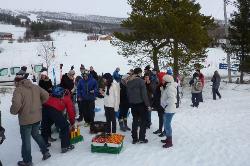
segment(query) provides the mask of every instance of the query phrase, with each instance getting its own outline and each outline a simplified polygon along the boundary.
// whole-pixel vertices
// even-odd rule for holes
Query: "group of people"
[[[155,69],[151,70],[149,65],[144,68],[144,76],[141,68],[131,69],[127,74],[123,75],[119,74],[120,69],[118,68],[112,73],[106,73],[99,77],[92,66],[88,71],[82,64],[80,70],[81,75],[76,77],[74,67],[62,76],[60,84],[56,86],[53,86],[46,69],[42,69],[38,85],[33,84],[27,77],[27,73],[21,69],[16,75],[15,82],[16,87],[13,96],[10,111],[14,115],[18,114],[20,127],[20,131],[22,142],[22,156],[23,160],[18,162],[19,166],[32,166],[31,145],[31,135],[39,146],[43,156],[43,161],[51,157],[49,151],[50,143],[57,140],[51,136],[51,128],[53,124],[58,128],[61,141],[61,153],[65,153],[75,148],[70,143],[69,130],[75,127],[75,119],[79,123],[84,122],[85,128],[95,122],[95,102],[96,98],[103,98],[104,102],[104,107],[107,126],[106,133],[117,133],[117,125],[116,118],[118,118],[120,129],[122,132],[131,131],[133,144],[142,143],[148,143],[146,136],[146,131],[151,125],[151,111],[157,111],[159,119],[159,128],[153,132],[161,137],[167,137],[160,142],[164,143],[163,148],[168,148],[173,146],[171,121],[178,109],[179,105],[178,91],[179,79],[173,77],[173,72],[171,68],[167,68],[167,72],[160,72]],[[190,84],[192,87],[192,106],[197,107],[202,99],[202,90],[204,86],[204,77],[198,69],[194,74]],[[213,85],[213,93],[221,96],[218,90],[220,79],[218,72],[217,71],[212,79]],[[127,119],[129,112],[131,108],[132,120],[132,129],[128,127]],[[77,103],[80,116],[76,117],[76,111],[74,103]],[[63,111],[66,110],[66,115]]]

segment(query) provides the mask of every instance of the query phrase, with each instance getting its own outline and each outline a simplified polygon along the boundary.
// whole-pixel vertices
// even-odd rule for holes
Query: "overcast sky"
[[[27,10],[38,10],[59,11],[70,12],[82,14],[91,14],[108,16],[121,17],[128,17],[128,14],[131,10],[127,3],[127,0],[0,0],[0,8],[14,9]],[[200,11],[206,15],[212,15],[213,17],[223,19],[223,0],[195,0],[200,3],[202,8]],[[229,6],[228,9],[228,13],[233,12],[233,7]]]

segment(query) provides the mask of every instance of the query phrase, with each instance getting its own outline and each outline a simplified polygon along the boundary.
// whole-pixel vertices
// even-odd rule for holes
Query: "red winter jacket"
[[[203,74],[201,72],[199,75],[199,80],[200,78],[203,88],[205,84],[205,78]]]
[[[72,126],[75,122],[75,112],[72,100],[71,101],[70,95],[66,95],[62,98],[58,98],[50,96],[46,103],[43,105],[46,105],[52,107],[58,111],[62,112],[66,107],[67,114],[68,112],[69,120]]]

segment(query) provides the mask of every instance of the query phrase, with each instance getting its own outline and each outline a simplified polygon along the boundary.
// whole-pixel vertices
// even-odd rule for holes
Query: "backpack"
[[[202,84],[201,79],[197,79],[197,80],[194,84],[194,89],[197,91],[202,91],[203,87]]]

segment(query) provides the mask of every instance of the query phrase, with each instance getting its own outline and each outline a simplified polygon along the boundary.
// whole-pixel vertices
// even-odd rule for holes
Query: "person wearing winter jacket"
[[[98,76],[96,72],[93,67],[94,66],[90,66],[90,73],[95,80],[98,81]]]
[[[152,104],[153,96],[154,92],[152,82],[150,79],[150,77],[149,73],[147,73],[144,75],[144,79],[146,87],[148,97],[150,106],[151,108]],[[147,124],[147,128],[149,129],[152,123],[151,122],[151,111],[148,111]]]
[[[46,71],[43,71],[41,74],[41,76],[39,82],[39,86],[45,90],[49,93],[51,93],[53,85],[52,84],[51,78],[50,80],[49,78]]]
[[[218,72],[219,71],[215,71],[213,76],[211,80],[213,84],[212,85],[213,100],[216,100],[216,95],[218,95],[221,100],[221,93],[220,95],[219,90],[221,79],[221,78]]]
[[[74,87],[74,78],[75,72],[74,70],[70,70],[67,74],[66,72],[62,77],[60,85],[60,87],[64,88],[65,90],[69,90],[71,92]]]
[[[41,124],[44,126],[42,132],[45,133],[44,136],[45,142],[48,143],[49,134],[46,134],[50,128],[49,122],[52,121],[54,122],[56,126],[60,129],[61,147],[61,152],[64,153],[70,150],[74,149],[74,146],[70,144],[69,124],[66,118],[63,113],[66,108],[70,123],[71,126],[73,126],[75,122],[75,113],[73,103],[71,99],[71,96],[68,90],[66,90],[63,88],[58,86],[53,88],[52,93],[48,100],[44,105],[45,109],[43,116],[43,123],[45,124]]]
[[[163,78],[162,82],[163,86],[161,98],[161,105],[163,109],[164,107],[164,117],[163,115],[164,122],[164,126],[166,138],[167,139],[160,141],[166,144],[163,145],[163,148],[168,148],[173,146],[172,141],[172,131],[171,122],[173,117],[177,110],[176,108],[177,98],[176,100],[177,92],[177,83],[175,82],[174,81],[173,77],[169,75],[165,75]]]
[[[12,104],[10,109],[10,113],[14,115],[18,115],[19,123],[20,127],[20,131],[22,142],[22,149],[21,151],[23,160],[18,162],[18,166],[32,166],[31,145],[31,136],[36,142],[39,146],[40,150],[43,155],[43,160],[49,159],[50,155],[49,151],[47,148],[42,136],[39,133],[40,122],[42,119],[42,112],[41,108],[43,103],[47,101],[50,95],[43,89],[38,86],[33,84],[30,80],[25,79],[25,72],[20,70],[17,74],[14,81],[16,87],[13,93]]]
[[[160,72],[159,71],[158,76],[159,83],[154,93],[154,95],[152,105],[153,109],[157,111],[159,120],[159,128],[157,130],[152,133],[155,134],[159,134],[159,137],[161,137],[165,136],[165,133],[163,131],[163,120],[164,110],[161,105],[160,103],[161,97],[161,90],[160,90],[162,86],[162,78],[167,74],[164,72]]]
[[[201,81],[203,89],[205,85],[205,77],[203,73],[200,73],[202,72],[198,69],[195,71],[199,74],[199,78]],[[203,102],[203,95],[201,90],[200,98],[200,102]]]
[[[146,134],[147,117],[148,115],[147,111],[149,111],[149,106],[150,106],[146,88],[144,80],[140,77],[142,77],[142,72],[141,68],[136,68],[135,67],[133,76],[130,79],[127,84],[127,93],[130,105],[133,118],[132,127],[132,134],[133,144],[140,143],[148,143],[148,140],[145,138]],[[137,130],[140,125],[139,138],[138,140],[138,137]]]
[[[120,82],[121,81],[121,77],[123,77],[118,73],[120,72],[120,68],[118,66],[115,71],[113,73],[113,78],[116,82]]]
[[[45,90],[49,93],[53,92],[52,91],[52,88],[53,86],[51,81],[47,75],[47,71],[43,71],[42,73],[41,71],[39,82],[39,86]],[[54,138],[52,138],[51,133],[52,133],[51,130],[52,129],[48,130],[49,134],[48,132],[49,136],[49,141],[52,142],[56,141],[56,139]],[[51,127],[54,123],[52,121],[49,122],[49,123]],[[44,107],[43,105],[42,111],[44,114]],[[47,146],[50,146],[49,142],[48,144],[47,142]],[[43,134],[42,132],[42,135],[44,138]],[[42,125],[41,128],[43,127]],[[43,125],[43,122],[42,123]]]
[[[201,97],[200,96],[203,88],[201,80],[199,79],[199,75],[196,71],[193,75],[193,77],[190,81],[189,83],[192,88],[191,90],[192,96],[192,105],[190,106],[195,107],[197,107],[198,108]]]
[[[109,73],[105,73],[102,78],[105,85],[105,89],[102,93],[104,97],[104,107],[106,119],[107,125],[107,133],[116,133],[116,112],[118,112],[120,100],[120,88],[119,84],[114,81],[113,80],[112,75]]]
[[[86,71],[82,74],[82,78],[83,77],[79,82],[77,88],[77,97],[79,102],[80,100],[80,108],[79,113],[78,122],[81,122],[84,118],[85,124],[85,126],[89,126],[90,124],[94,122],[95,112],[94,113],[95,105],[95,101],[98,94],[98,88],[97,81],[92,77],[93,76]]]
[[[130,105],[129,107],[129,105],[127,93],[127,82],[129,78],[129,75],[127,74],[122,76],[122,79],[120,83],[120,97],[119,114],[119,118],[118,116],[119,122],[120,130],[125,132],[126,131],[130,131],[132,130],[128,127],[127,122],[127,118]]]

